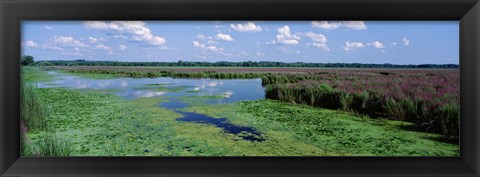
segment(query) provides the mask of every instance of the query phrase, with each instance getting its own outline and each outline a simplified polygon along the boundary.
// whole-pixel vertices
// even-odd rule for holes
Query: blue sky
[[[22,26],[22,55],[33,55],[37,61],[44,60],[73,60],[77,59],[109,61],[207,61],[211,62],[220,61],[271,61],[294,62],[333,63],[377,63],[406,64],[459,64],[459,21],[299,21],[142,21],[23,21]]]

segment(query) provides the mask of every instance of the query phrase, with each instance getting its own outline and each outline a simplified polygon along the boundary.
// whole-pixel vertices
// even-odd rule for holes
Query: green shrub
[[[402,108],[404,112],[404,117],[403,119],[407,121],[413,121],[417,118],[416,114],[416,110],[415,103],[409,99],[400,99],[400,101],[398,103]]]
[[[367,102],[367,105],[366,114],[373,118],[383,117],[387,117],[386,115],[386,111],[384,107],[385,103],[385,97],[379,95],[379,94],[369,93],[370,96]]]
[[[360,93],[354,93],[352,94],[352,98],[351,109],[358,113],[363,114],[365,115],[367,111],[368,106],[367,108],[368,101],[370,97],[370,94],[367,92],[364,92]]]
[[[459,134],[459,124],[460,110],[458,105],[446,104],[439,107],[439,108],[435,110],[435,118],[438,119],[438,125],[437,125],[441,131],[441,133],[447,136],[458,136]]]
[[[36,142],[28,143],[29,144],[25,143],[24,142],[25,148],[24,152],[26,156],[70,156],[72,153],[72,148],[70,143],[65,140],[61,138],[60,138],[53,133],[49,132],[40,137],[41,138],[35,141]]]
[[[348,93],[345,93],[341,95],[340,100],[340,101],[342,105],[342,110],[351,110],[351,105],[353,102],[353,95]]]
[[[387,117],[391,117],[401,119],[399,120],[403,120],[405,117],[405,111],[400,102],[397,102],[395,99],[391,98],[387,98],[385,101],[384,109],[385,107]]]

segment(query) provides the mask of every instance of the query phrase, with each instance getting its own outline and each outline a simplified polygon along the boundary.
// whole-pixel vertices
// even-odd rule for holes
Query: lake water
[[[116,95],[125,99],[131,99],[151,97],[162,97],[166,98],[170,101],[158,105],[162,107],[173,110],[185,116],[176,120],[213,125],[224,129],[225,133],[237,134],[245,140],[252,141],[263,141],[259,132],[252,127],[243,127],[232,124],[225,118],[215,118],[205,115],[192,112],[185,112],[178,110],[190,106],[186,103],[181,101],[181,97],[190,97],[201,96],[205,104],[219,104],[232,103],[240,101],[265,99],[265,91],[261,83],[261,79],[235,79],[223,80],[203,78],[204,79],[180,79],[163,77],[155,78],[125,78],[103,79],[95,79],[83,78],[53,71],[47,73],[53,75],[55,79],[51,82],[43,82],[37,83],[37,88],[58,88],[58,87],[74,89],[114,90]]]
[[[47,88],[62,87],[74,89],[90,89],[107,90],[112,89],[116,90],[116,95],[127,99],[133,99],[143,97],[147,97],[170,96],[174,97],[185,96],[199,96],[220,95],[224,95],[224,99],[216,99],[210,103],[229,103],[247,100],[252,100],[263,99],[265,96],[265,91],[261,84],[261,79],[234,79],[228,80],[208,79],[179,79],[163,77],[155,78],[126,78],[104,79],[89,79],[56,72],[52,72],[47,73],[55,76],[55,80],[51,82],[43,82],[36,84],[40,88]],[[166,90],[158,90],[162,89]]]

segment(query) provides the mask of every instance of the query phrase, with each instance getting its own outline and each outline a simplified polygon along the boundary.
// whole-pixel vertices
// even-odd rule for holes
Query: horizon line
[[[56,61],[72,62],[76,61],[89,62],[109,62],[130,63],[177,63],[181,61],[181,62],[202,63],[222,63],[220,62],[233,63],[254,62],[258,63],[262,62],[271,63],[279,63],[292,64],[296,63],[311,64],[359,64],[366,65],[370,64],[377,65],[430,65],[458,65],[460,64],[451,63],[435,64],[431,63],[413,64],[406,64],[384,63],[360,63],[354,62],[350,63],[342,62],[329,62],[325,63],[319,62],[293,62],[271,61],[254,61],[250,60],[240,61],[190,61],[186,60],[168,61],[129,61],[107,60],[92,60],[78,59],[74,59],[72,60],[39,60],[35,62],[39,62]]]

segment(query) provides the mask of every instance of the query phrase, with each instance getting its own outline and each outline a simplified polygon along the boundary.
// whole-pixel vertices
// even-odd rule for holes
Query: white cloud
[[[312,20],[311,25],[313,28],[319,28],[328,30],[332,30],[340,28],[350,29],[357,30],[363,30],[367,29],[367,26],[366,26],[364,21],[330,21],[332,22],[326,21],[313,21]]]
[[[84,26],[88,28],[95,29],[106,29],[113,28],[113,23],[112,25],[111,23],[112,26],[110,27],[111,26],[106,23],[107,22],[100,21],[86,21],[85,23],[84,21]]]
[[[110,47],[107,46],[103,44],[99,44],[95,46],[95,49],[104,50],[110,50]]]
[[[53,30],[53,27],[49,26],[44,26],[44,29],[51,30]]]
[[[241,32],[261,32],[262,30],[262,28],[261,27],[256,25],[252,22],[248,22],[245,24],[230,24],[230,28],[234,30],[234,31]]]
[[[165,46],[161,46],[157,49],[162,50],[176,51],[180,51],[178,49],[172,48]]]
[[[291,32],[289,26],[286,25],[280,28],[277,29],[279,30],[277,30],[279,34],[286,35],[291,35]]]
[[[35,48],[39,47],[39,45],[32,40],[29,40],[25,42],[24,43],[26,47]]]
[[[365,21],[345,21],[341,23],[347,28],[357,30],[363,30],[367,29],[367,27],[364,22]]]
[[[126,40],[129,38],[125,35],[118,34],[120,35],[112,35],[113,38]]]
[[[219,48],[215,46],[211,45],[208,45],[210,46],[201,43],[197,41],[193,41],[193,47],[195,48],[199,48],[203,50],[204,51],[216,52],[223,51],[223,48]]]
[[[100,37],[102,38],[89,37],[88,39],[90,43],[96,43],[101,41],[105,41],[105,38]]]
[[[214,26],[217,32],[217,33],[221,33],[226,31],[230,31],[231,30],[227,27],[229,26],[223,25],[216,25]],[[218,22],[218,24],[220,23],[222,22]],[[216,21],[215,23],[217,23]]]
[[[210,51],[222,51],[223,49],[224,48],[219,48],[215,46],[206,46],[206,49]]]
[[[195,37],[199,40],[205,40],[210,39],[212,38],[201,34],[199,34]]]
[[[208,44],[214,45],[219,43],[217,42],[212,40],[208,40],[207,43]]]
[[[325,51],[330,51],[330,49],[326,43],[327,43],[327,40],[325,36],[321,34],[314,33],[310,31],[310,32],[303,34],[312,40],[313,41],[312,43],[308,43],[305,45],[310,46],[311,46],[319,48],[324,50]]]
[[[312,21],[311,24],[312,27],[317,28],[327,29],[330,30],[339,28],[342,25],[340,24],[342,23],[338,22],[333,21],[335,22],[321,21]]]
[[[166,41],[166,39],[162,37],[153,35],[150,30],[143,21],[114,21],[110,22],[94,21],[86,21],[85,23],[84,21],[84,26],[89,29],[99,29],[103,30],[108,29],[127,33],[132,35],[131,39],[135,40],[136,41],[142,41],[155,46],[160,46],[165,45]]]
[[[63,50],[63,48],[57,46],[53,46],[48,44],[44,44],[43,46],[42,44],[42,48],[46,49],[57,50]]]
[[[39,44],[35,42],[32,40],[27,40],[29,41],[22,42],[22,46],[32,48],[46,49],[55,50],[62,50],[64,49],[57,46],[48,44]]]
[[[266,56],[265,55],[265,53],[259,52],[257,50],[256,55],[258,58]]]
[[[306,33],[305,36],[306,36],[312,40],[316,42],[322,43],[326,43],[327,41],[326,37],[325,36],[321,34],[317,34],[310,31],[311,32]]]
[[[125,51],[127,48],[127,46],[122,44],[123,45],[119,45],[118,48],[120,51]]]
[[[193,47],[196,47],[201,48],[205,47],[205,45],[200,43],[197,41],[193,41]]]
[[[68,36],[54,36],[52,40],[54,43],[65,46],[70,47],[89,47],[88,45],[80,41],[79,41],[72,37]]]
[[[234,40],[230,35],[226,34],[224,34],[220,33],[216,35],[215,38],[215,39],[219,40],[228,41],[234,41]]]
[[[267,44],[282,44],[291,45],[295,45],[299,44],[299,40],[302,38],[296,34],[292,35],[290,29],[287,25],[277,29],[278,33],[276,37],[276,40],[273,40]]]
[[[218,44],[220,42],[216,42],[220,40],[225,41],[234,41],[234,40],[230,35],[226,34],[218,33],[215,37],[207,36],[202,34],[198,34],[196,37],[196,39],[201,40],[209,40],[205,43],[207,44],[212,45]],[[215,41],[216,39],[217,41]]]
[[[373,46],[373,47],[378,49],[383,48],[385,48],[385,46],[383,45],[384,44],[378,41],[376,41],[366,44],[369,46]]]
[[[345,51],[350,51],[356,48],[361,48],[365,47],[363,43],[359,42],[352,42],[346,41],[346,43],[344,47],[343,47]]]
[[[404,45],[404,46],[408,46],[410,42],[410,40],[406,38],[403,38],[402,41]]]
[[[201,48],[205,48],[205,45],[200,43],[197,41],[193,41],[193,47]]]
[[[307,43],[307,46],[311,46],[319,48],[324,50],[325,51],[330,51],[330,48],[324,43],[312,42],[314,43]]]
[[[392,45],[396,46],[398,44],[395,42],[393,42]]]
[[[88,38],[91,43],[94,43],[98,41],[99,40],[93,37],[90,37]]]

